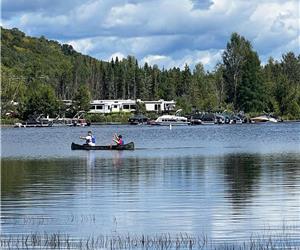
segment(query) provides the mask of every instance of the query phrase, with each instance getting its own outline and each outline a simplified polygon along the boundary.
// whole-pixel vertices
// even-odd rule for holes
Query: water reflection
[[[224,159],[224,176],[226,180],[226,186],[229,188],[227,193],[233,204],[234,208],[238,208],[244,205],[243,204],[247,205],[253,196],[256,189],[259,185],[259,180],[261,173],[261,166],[262,168],[261,160],[262,160],[260,155],[227,155]]]
[[[96,159],[95,152],[91,150],[92,151],[88,151],[86,152],[87,156],[86,159],[87,157],[87,167],[90,168],[94,168],[95,166]]]
[[[123,155],[123,151],[119,151],[117,150],[112,152],[113,156],[112,155],[113,159],[113,166],[116,168],[121,168],[122,166],[123,161],[122,159]]]
[[[123,232],[155,233],[164,232],[185,232],[196,233],[203,232],[213,237],[223,237],[239,230],[235,237],[242,239],[257,230],[261,230],[267,225],[276,228],[281,225],[283,220],[299,225],[300,221],[299,197],[300,193],[299,179],[300,177],[299,154],[270,155],[250,154],[230,154],[216,157],[192,156],[161,157],[157,158],[143,158],[131,156],[121,151],[115,151],[108,154],[97,152],[87,152],[78,158],[47,160],[2,160],[1,173],[2,230],[6,233],[23,232],[34,230],[38,232],[63,230],[75,234],[105,233],[114,231]],[[57,219],[47,225],[27,225],[19,226],[11,224],[10,219],[22,219],[34,215]],[[78,226],[71,223],[60,225],[57,221],[67,221],[70,215],[79,217],[92,215],[97,223]]]

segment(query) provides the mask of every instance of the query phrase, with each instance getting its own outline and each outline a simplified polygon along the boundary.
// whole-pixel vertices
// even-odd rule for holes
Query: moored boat
[[[188,122],[187,118],[183,117],[176,116],[170,115],[164,115],[159,117],[158,117],[152,125],[167,125],[165,126],[174,125],[190,125],[190,122]]]
[[[72,119],[72,122],[66,125],[68,126],[72,126],[70,127],[74,126],[74,127],[78,126],[82,127],[86,126],[90,126],[90,122],[89,124],[85,119]]]
[[[181,110],[176,111],[175,115],[163,115],[159,117],[153,122],[152,121],[151,125],[163,125],[167,126],[174,125],[190,125],[190,123],[186,117],[180,116],[179,117],[179,113],[183,110],[179,109]]]
[[[40,115],[36,117],[34,116],[29,117],[25,122],[20,123],[16,123],[15,122],[14,127],[22,128],[21,127],[27,128],[26,127],[30,128],[31,127],[52,127],[53,125],[53,121],[48,118],[45,118],[43,114]]]
[[[191,125],[201,125],[202,123],[202,114],[200,113],[195,114],[191,115],[190,120]]]
[[[133,125],[146,124],[148,123],[149,119],[149,118],[142,114],[138,114],[136,115],[135,115],[129,118],[128,120],[129,124]]]
[[[69,126],[74,126],[74,127],[78,126],[82,127],[86,126],[90,126],[91,125],[89,121],[88,123],[85,118],[84,120],[84,117],[86,113],[85,111],[80,111],[72,118],[71,123],[67,124]]]
[[[274,117],[270,115],[262,115],[260,116],[259,116],[251,118],[251,122],[256,123],[272,122],[276,122],[275,123],[279,121]]]
[[[218,121],[215,114],[213,113],[204,113],[201,120],[202,120],[202,124],[205,125],[213,125],[218,123]]]
[[[84,144],[84,145],[77,144],[73,143],[71,145],[71,149],[74,150],[134,150],[134,144],[135,143],[131,142],[123,145],[104,145],[92,146]]]

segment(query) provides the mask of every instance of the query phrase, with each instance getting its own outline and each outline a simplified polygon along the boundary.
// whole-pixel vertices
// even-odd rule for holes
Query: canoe
[[[95,146],[83,145],[72,143],[71,145],[71,149],[74,150],[134,150],[134,144],[135,143],[131,142],[130,143],[122,145],[111,145]]]

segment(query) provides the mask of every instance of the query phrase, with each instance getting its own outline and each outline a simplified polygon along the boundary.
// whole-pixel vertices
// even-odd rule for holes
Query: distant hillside
[[[145,63],[143,72],[139,67],[137,61],[133,56],[129,56],[121,61],[117,60],[109,62],[101,61],[79,53],[74,50],[71,45],[64,44],[62,45],[56,41],[48,40],[44,37],[37,38],[27,36],[16,28],[8,29],[1,27],[2,39],[2,71],[4,78],[4,83],[12,82],[13,77],[25,77],[24,83],[28,84],[39,79],[53,86],[59,98],[64,99],[72,99],[80,85],[87,85],[91,92],[92,98],[97,99],[135,98],[153,99],[161,97],[167,98],[168,92],[159,91],[159,76],[160,70],[156,67],[150,67]],[[176,69],[176,73],[180,73],[180,69]]]
[[[92,87],[93,79],[102,77],[101,68],[108,64],[103,62],[81,54],[77,52],[69,45],[65,44],[61,45],[56,41],[48,40],[44,37],[36,38],[27,36],[22,32],[15,28],[10,30],[1,27],[2,58],[1,67],[4,83],[5,85],[5,80],[12,81],[17,78],[24,78],[23,82],[26,84],[39,79],[52,85],[55,89],[60,98],[65,99],[72,98],[77,87],[81,84],[88,84]]]
[[[192,109],[201,111],[224,110],[255,112],[270,112],[291,117],[300,117],[300,56],[290,52],[282,56],[282,61],[278,62],[270,59],[267,65],[261,66],[258,54],[253,50],[251,43],[237,33],[233,33],[222,56],[223,62],[218,64],[213,72],[206,72],[202,64],[198,63],[192,71],[187,64],[182,70],[178,68],[166,69],[159,69],[156,65],[150,66],[146,63],[140,67],[134,57],[130,56],[120,61],[116,58],[110,62],[105,62],[77,52],[70,45],[62,44],[44,37],[37,38],[27,36],[18,29],[6,29],[1,26],[1,88],[1,95],[2,109],[13,101],[19,102],[19,113],[28,114],[37,107],[43,98],[72,99],[80,99],[82,90],[86,91],[82,96],[95,99],[129,99],[156,100],[161,99],[177,101],[177,106],[190,113]],[[43,106],[48,106],[46,100]],[[44,112],[44,107],[39,112]]]

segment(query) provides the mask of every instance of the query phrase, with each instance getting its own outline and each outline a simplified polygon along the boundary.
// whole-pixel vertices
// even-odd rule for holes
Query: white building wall
[[[128,99],[129,100],[94,100],[90,103],[91,107],[89,113],[97,113],[101,114],[117,112],[130,112],[135,111],[136,107],[136,102],[137,101]],[[98,108],[96,108],[100,106],[102,106],[102,109]],[[125,104],[125,109],[123,109],[123,108]],[[128,106],[128,110],[127,108]]]
[[[145,101],[145,105],[146,111],[155,111],[155,104],[153,103],[146,103]]]
[[[166,101],[162,100],[154,101],[144,101],[140,100],[134,101],[136,100],[127,99],[129,100],[94,100],[90,103],[91,107],[91,108],[88,113],[104,114],[116,112],[132,112],[136,111],[136,109],[137,101],[145,104],[146,111],[152,111],[157,112],[169,110],[174,110],[175,108],[175,101]]]

